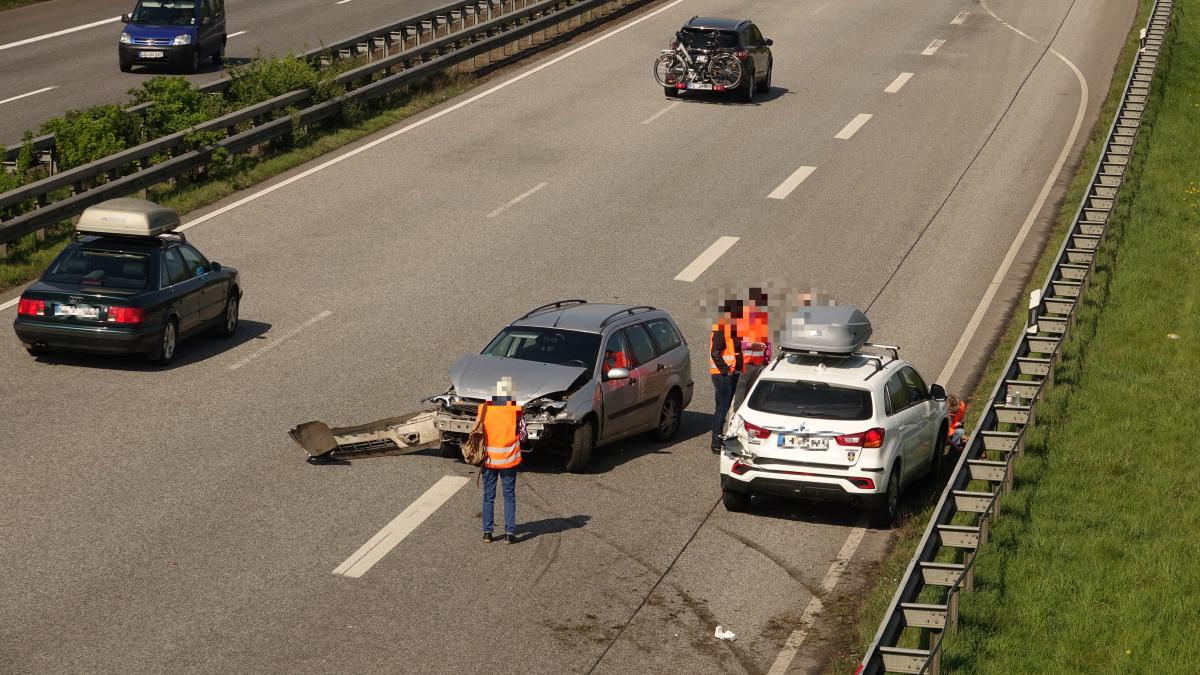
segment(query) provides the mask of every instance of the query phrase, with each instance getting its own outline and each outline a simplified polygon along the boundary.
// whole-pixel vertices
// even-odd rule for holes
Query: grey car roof
[[[558,309],[546,310],[513,322],[513,326],[550,327],[594,333],[602,333],[604,329],[600,326],[601,322],[616,312],[638,306],[634,305],[607,303],[585,303]],[[637,317],[653,314],[662,314],[661,310],[647,311],[633,314]],[[610,322],[609,326],[617,325],[623,317],[619,317],[616,321]]]
[[[730,31],[737,30],[742,24],[751,22],[747,19],[735,19],[715,17],[700,17],[698,16],[691,19],[685,26],[689,28]]]

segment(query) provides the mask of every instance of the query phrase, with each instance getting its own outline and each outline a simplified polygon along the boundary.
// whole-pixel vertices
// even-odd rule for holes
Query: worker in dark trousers
[[[762,369],[772,356],[772,346],[770,338],[769,318],[767,312],[768,300],[767,295],[761,288],[751,287],[749,297],[749,306],[744,308],[740,319],[736,320],[737,332],[743,346],[743,368],[736,387],[732,403],[731,414],[738,409],[744,400],[749,389],[754,383]]]
[[[744,366],[742,342],[738,332],[738,322],[743,312],[743,303],[739,300],[727,300],[721,307],[717,323],[713,325],[710,343],[710,372],[714,389],[715,407],[712,420],[711,449],[714,454],[721,452],[724,446],[722,437],[726,419],[730,409],[739,378]]]
[[[506,377],[497,383],[496,395],[490,401],[479,405],[476,419],[482,420],[486,458],[480,470],[483,481],[482,521],[483,541],[487,543],[493,541],[495,495],[498,480],[502,485],[504,516],[505,542],[511,544],[516,542],[516,473],[522,457],[521,445],[527,439],[522,409],[513,399],[514,389],[511,378]]]

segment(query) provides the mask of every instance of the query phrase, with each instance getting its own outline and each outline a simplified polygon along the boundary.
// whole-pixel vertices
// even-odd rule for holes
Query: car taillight
[[[718,92],[722,92],[725,91],[725,87],[726,86],[717,84],[718,85],[714,85],[714,91]]]
[[[45,302],[41,300],[36,300],[20,298],[18,302],[18,315],[33,316],[41,316],[45,315]]]
[[[731,469],[732,473],[739,476],[744,474],[753,468],[739,460],[734,463]]]
[[[143,322],[144,318],[144,309],[139,307],[109,307],[107,313],[109,322],[121,324],[139,324]]]
[[[861,489],[871,490],[875,488],[874,482],[871,478],[863,477],[848,478],[848,481],[855,486]]]
[[[682,81],[679,82],[675,84],[675,88],[680,89],[686,89],[686,83]]]
[[[746,433],[752,438],[761,440],[770,437],[771,431],[748,422],[744,422]]]
[[[739,50],[735,52],[736,58],[740,60],[746,60],[748,57],[748,52],[744,50]]]
[[[884,429],[880,428],[873,428],[864,432],[840,435],[835,438],[837,444],[843,446],[867,448],[881,448],[884,437]]]

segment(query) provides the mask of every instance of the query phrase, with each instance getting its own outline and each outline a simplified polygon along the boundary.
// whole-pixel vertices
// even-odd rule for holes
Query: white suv
[[[778,357],[761,371],[731,422],[738,445],[721,453],[720,470],[724,504],[729,511],[745,511],[753,494],[770,494],[794,497],[844,501],[872,508],[881,525],[895,523],[901,490],[929,471],[939,470],[947,438],[947,411],[945,390],[939,384],[928,387],[914,368],[899,357],[897,348],[878,346],[879,355],[863,350],[871,326],[857,309],[832,306],[805,313],[811,320],[784,337]]]

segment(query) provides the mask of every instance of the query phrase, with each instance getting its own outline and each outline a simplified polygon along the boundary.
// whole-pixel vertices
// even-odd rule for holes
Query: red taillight
[[[862,477],[848,478],[852,484],[861,489],[871,490],[875,488],[875,484],[871,478]]]
[[[884,437],[884,429],[880,428],[874,428],[863,432],[840,435],[835,438],[837,444],[843,446],[869,448],[881,448]]]
[[[20,298],[18,302],[18,315],[33,316],[41,316],[45,315],[45,302],[41,300],[33,300],[24,298]]]
[[[725,87],[722,85],[718,84],[714,85],[714,91],[719,92],[721,92],[725,91]]]
[[[739,50],[735,52],[736,58],[740,60],[746,60],[748,57],[748,52],[744,50]]]
[[[746,432],[750,437],[761,440],[770,437],[771,431],[748,422],[744,423]]]
[[[744,463],[739,460],[734,463],[730,471],[735,475],[741,476],[742,475],[749,471],[752,467]]]
[[[121,324],[139,324],[143,322],[144,318],[144,309],[139,307],[109,307],[107,313],[109,322]]]
[[[686,89],[686,83],[681,81],[675,84],[675,88],[680,89]]]

